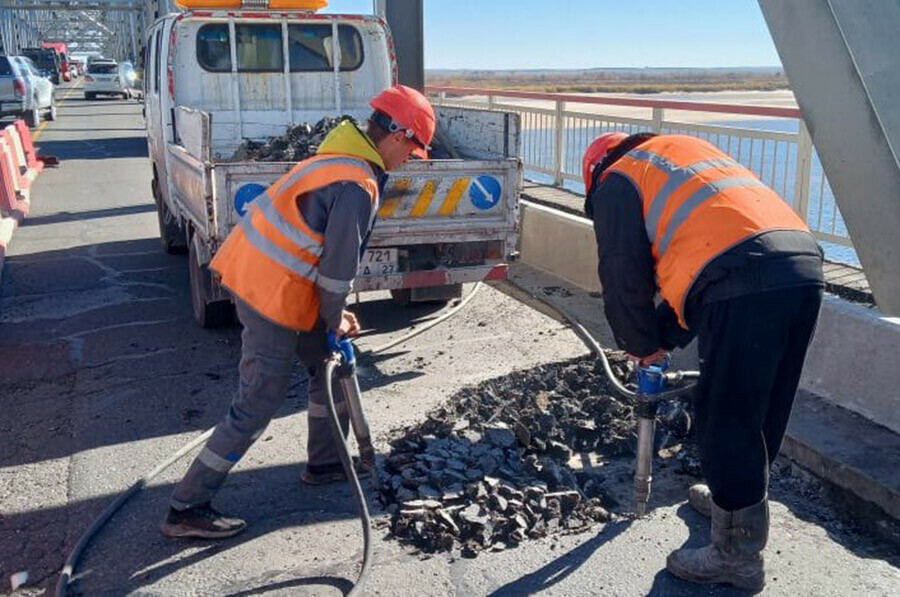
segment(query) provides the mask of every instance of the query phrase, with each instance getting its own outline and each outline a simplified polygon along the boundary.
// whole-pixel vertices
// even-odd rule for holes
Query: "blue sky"
[[[508,69],[517,68],[659,67],[779,66],[780,62],[756,0],[425,0],[426,68]],[[328,12],[372,13],[372,0],[330,0]]]

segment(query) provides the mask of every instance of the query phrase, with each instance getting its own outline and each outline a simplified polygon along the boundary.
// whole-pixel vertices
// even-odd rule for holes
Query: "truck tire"
[[[40,125],[41,121],[41,115],[40,110],[37,106],[37,102],[35,99],[34,104],[34,108],[24,113],[24,118],[26,125],[30,128],[34,128]]]
[[[171,254],[186,254],[188,250],[185,231],[176,217],[172,214],[161,195],[155,176],[151,184],[155,203],[156,203],[161,242],[166,253]]]
[[[212,287],[215,283],[212,274],[206,265],[200,265],[195,241],[191,242],[189,252],[189,270],[192,310],[196,322],[203,328],[214,328],[226,326],[233,323],[235,314],[234,307],[230,300],[213,300],[209,298],[212,294]]]
[[[84,97],[85,101],[91,101],[95,100],[97,94],[85,92]]]
[[[57,112],[57,108],[56,104],[55,99],[51,99],[51,103],[47,113],[47,120],[52,121],[56,121],[58,116]]]

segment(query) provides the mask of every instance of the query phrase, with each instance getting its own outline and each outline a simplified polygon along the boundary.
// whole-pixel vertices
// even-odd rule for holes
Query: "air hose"
[[[333,374],[340,365],[339,358],[331,358],[326,362],[325,373],[327,381],[325,385],[330,424],[335,437],[339,438],[340,447],[339,454],[342,464],[356,499],[359,510],[362,527],[364,548],[362,565],[360,573],[348,597],[352,597],[359,594],[368,578],[370,572],[372,555],[371,521],[366,499],[352,460],[349,447],[343,433],[334,401],[333,386]],[[373,469],[370,474],[374,477],[376,473]],[[348,396],[344,396],[347,401],[352,399]]]
[[[111,503],[104,510],[82,534],[66,560],[56,586],[56,596],[62,597],[66,595],[80,557],[93,538],[109,520],[128,500],[141,491],[155,478],[208,439],[216,427],[212,427],[181,447],[178,451],[147,474],[137,480]],[[357,592],[367,578],[371,559],[370,521],[366,502],[351,462],[352,474],[348,474],[359,504],[364,531],[364,553],[363,568],[351,594]],[[409,340],[447,320],[465,307],[483,284],[479,281],[463,300],[443,314],[412,332],[386,344],[370,350],[367,354],[378,354]],[[335,418],[332,384],[333,367],[328,374],[326,387],[329,409]],[[341,459],[346,471],[346,459],[350,459],[346,442],[342,442]]]

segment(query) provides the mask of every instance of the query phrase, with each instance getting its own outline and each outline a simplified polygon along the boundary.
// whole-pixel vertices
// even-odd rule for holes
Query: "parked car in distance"
[[[84,99],[93,101],[99,95],[113,95],[128,99],[131,95],[123,83],[119,64],[111,60],[96,60],[89,63],[84,79]]]
[[[0,116],[12,116],[23,118],[29,127],[37,127],[45,114],[49,120],[55,120],[57,115],[54,94],[54,87],[49,78],[41,76],[38,67],[26,56],[0,56]]]
[[[22,49],[21,54],[31,59],[37,67],[42,73],[46,73],[54,85],[59,85],[61,81],[61,68],[58,54],[54,48],[45,48],[33,47]]]

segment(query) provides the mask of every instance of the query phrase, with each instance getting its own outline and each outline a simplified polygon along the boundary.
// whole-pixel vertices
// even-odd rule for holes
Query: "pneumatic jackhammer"
[[[634,479],[635,513],[639,518],[645,515],[651,491],[653,460],[655,441],[656,418],[660,401],[689,391],[693,386],[666,390],[667,384],[681,382],[687,379],[696,379],[700,373],[693,371],[666,372],[670,364],[668,356],[663,361],[643,366],[639,365],[635,368],[636,379],[635,412],[637,419],[637,452]]]
[[[327,404],[333,434],[339,444],[339,454],[348,480],[356,498],[362,524],[364,548],[362,566],[357,581],[348,596],[360,595],[371,570],[372,550],[371,523],[365,495],[360,484],[340,422],[334,401],[333,385],[336,377],[343,391],[352,428],[357,441],[360,455],[360,463],[375,479],[375,453],[368,424],[361,403],[361,393],[356,373],[356,359],[354,347],[350,339],[337,337],[333,331],[328,331],[327,336],[328,345],[332,353],[325,361],[325,381]]]

